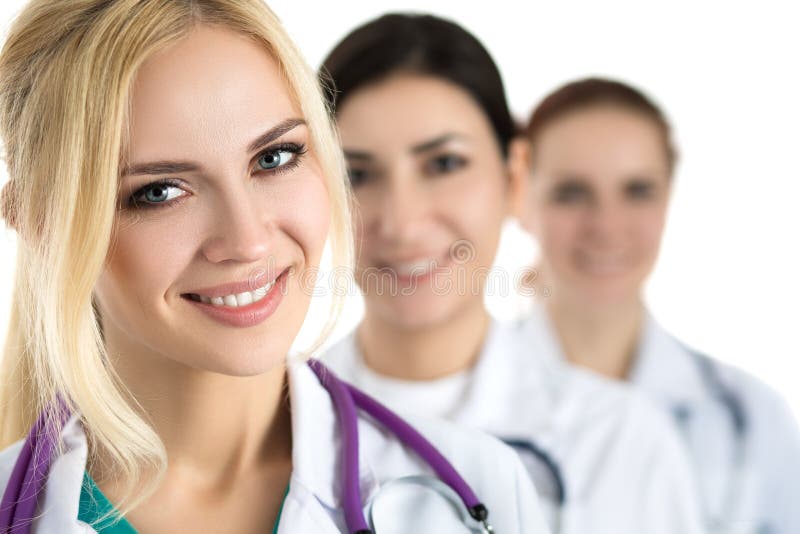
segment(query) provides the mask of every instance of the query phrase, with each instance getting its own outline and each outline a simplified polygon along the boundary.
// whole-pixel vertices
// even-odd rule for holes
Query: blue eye
[[[183,196],[187,193],[182,189],[170,183],[164,182],[156,182],[144,186],[134,193],[131,197],[130,204],[134,205],[138,204],[143,205],[153,205],[164,204]]]
[[[257,163],[263,170],[271,170],[280,167],[289,163],[296,157],[296,151],[280,149],[266,152],[262,154],[258,157]]]

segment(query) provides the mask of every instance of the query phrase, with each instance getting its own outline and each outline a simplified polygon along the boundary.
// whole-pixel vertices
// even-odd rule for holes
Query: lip
[[[403,256],[403,259],[395,258],[391,261],[383,260],[378,267],[381,269],[389,269],[399,284],[404,287],[408,287],[415,284],[418,286],[423,283],[427,283],[435,274],[439,274],[447,271],[452,266],[452,258],[446,253],[442,254],[420,254]],[[398,263],[409,263],[421,258],[439,258],[432,260],[434,267],[418,274],[414,273],[407,275],[400,275],[392,266]]]
[[[196,307],[208,317],[226,326],[241,328],[252,327],[263,322],[274,313],[281,301],[286,290],[290,270],[287,268],[276,278],[271,289],[261,300],[242,307],[215,306],[209,303],[198,302],[182,295],[184,301]],[[238,282],[200,290],[204,296],[219,297],[232,294],[236,291],[241,292],[254,290],[249,288],[249,282],[244,283]],[[267,285],[264,278],[260,285]]]
[[[271,277],[266,273],[248,279],[243,281],[227,283],[211,287],[201,288],[185,292],[181,295],[186,295],[191,293],[212,298],[219,297],[246,292],[253,291],[268,284],[268,280],[276,279],[280,276]],[[281,271],[277,271],[278,276],[287,270],[285,269]]]
[[[446,260],[448,256],[447,249],[443,253],[440,248],[439,250],[422,250],[409,253],[394,255],[378,256],[378,263],[385,267],[395,264],[408,263],[421,259],[428,259],[432,258],[437,259],[436,261]]]

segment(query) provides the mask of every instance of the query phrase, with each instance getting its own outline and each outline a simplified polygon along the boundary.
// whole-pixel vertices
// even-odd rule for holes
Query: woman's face
[[[170,361],[186,366],[231,375],[260,374],[282,362],[304,318],[311,293],[299,285],[301,270],[317,266],[329,228],[329,205],[325,179],[309,145],[310,133],[297,106],[293,103],[275,61],[259,45],[237,34],[201,26],[185,39],[148,59],[138,72],[133,89],[130,122],[130,144],[122,175],[114,240],[105,270],[95,288],[109,352],[124,364],[133,364],[127,359]]]
[[[365,295],[367,314],[377,314],[385,321],[403,327],[421,327],[446,319],[470,306],[482,306],[483,282],[493,262],[503,222],[518,200],[525,177],[511,172],[503,157],[489,120],[469,94],[454,84],[431,76],[397,75],[354,91],[339,108],[337,118],[357,203],[354,224],[356,230],[357,278]]]
[[[526,227],[538,238],[541,248],[541,266],[548,281],[553,284],[554,298],[565,296],[586,305],[605,305],[639,298],[642,284],[656,260],[664,224],[670,188],[670,171],[662,132],[654,121],[641,114],[611,105],[575,111],[558,118],[544,127],[531,155],[532,178]]]

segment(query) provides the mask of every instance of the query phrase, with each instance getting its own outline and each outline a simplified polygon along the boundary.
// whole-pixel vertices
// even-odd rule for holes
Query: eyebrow
[[[466,136],[454,133],[447,133],[440,136],[413,146],[411,147],[410,151],[415,154],[417,154],[433,150],[450,141],[454,140],[465,139]],[[350,159],[364,161],[370,161],[374,159],[374,157],[371,153],[363,151],[344,149],[344,154],[347,159]]]
[[[447,133],[440,136],[416,145],[411,148],[411,152],[415,154],[428,151],[435,149],[448,142],[454,140],[465,139],[465,136],[454,133]]]
[[[252,152],[257,150],[263,146],[280,137],[300,125],[306,125],[306,120],[299,118],[293,118],[291,119],[286,119],[257,138],[248,146],[248,151]]]
[[[172,174],[197,171],[200,167],[198,164],[190,161],[174,161],[163,160],[159,161],[149,162],[129,165],[122,171],[122,176],[140,175]],[[298,118],[292,118],[285,120],[262,134],[252,141],[248,147],[249,152],[255,151],[285,134],[300,125],[306,125],[306,120]]]
[[[352,159],[356,160],[369,161],[373,159],[373,155],[367,152],[361,151],[355,151],[344,149],[343,151],[346,159]]]

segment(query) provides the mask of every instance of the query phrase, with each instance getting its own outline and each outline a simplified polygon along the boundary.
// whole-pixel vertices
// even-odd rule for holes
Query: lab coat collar
[[[537,303],[532,306],[529,314],[522,322],[528,340],[535,345],[540,360],[550,369],[554,372],[560,369],[562,372],[570,367],[559,341],[556,336],[554,328],[543,304]]]
[[[336,410],[328,393],[305,362],[290,362],[288,373],[292,416],[293,450],[292,455],[293,471],[291,484],[301,483],[320,501],[330,509],[342,509],[341,497],[342,493],[341,439],[340,428]],[[365,458],[364,447],[359,447],[359,468],[362,497],[368,497],[377,487],[377,481]]]
[[[504,404],[509,395],[509,385],[514,383],[508,375],[508,371],[511,366],[499,365],[496,358],[513,357],[507,347],[502,347],[504,340],[506,344],[511,338],[503,340],[500,325],[493,319],[489,325],[485,339],[479,355],[474,367],[470,381],[470,393],[466,398],[466,402],[462,409],[457,412],[456,420],[461,420],[462,414],[468,414],[474,424],[479,425],[486,421],[496,420],[497,406]]]
[[[693,356],[687,348],[660,326],[651,314],[646,309],[636,356],[628,380],[636,386],[673,406],[690,405],[706,400],[707,394]],[[566,359],[546,310],[542,304],[536,304],[525,323],[532,338],[536,339],[543,358],[554,365],[557,360],[563,365],[570,365]]]
[[[533,423],[527,424],[520,421],[510,421],[497,417],[498,411],[517,409],[522,396],[525,398],[526,408],[524,415],[519,416],[526,420],[538,421],[553,404],[553,398],[561,383],[561,366],[555,359],[544,356],[544,349],[537,338],[529,335],[527,322],[519,321],[502,322],[493,320],[490,324],[480,355],[475,365],[470,383],[471,391],[463,408],[459,413],[465,415],[464,422],[487,429],[493,432],[513,435],[519,432],[519,428],[534,427]],[[496,425],[510,425],[507,429]]]
[[[86,533],[86,525],[77,519],[80,496],[88,452],[87,440],[78,414],[73,414],[68,420],[61,432],[63,451],[52,463],[49,471],[46,490],[43,494],[39,509],[42,513],[34,520],[32,531],[74,533]],[[72,518],[68,524],[64,522],[65,518]]]
[[[693,354],[673,336],[661,327],[650,312],[646,313],[636,358],[629,376],[631,383],[641,388],[649,394],[676,407],[684,405],[688,407],[706,400],[708,395]]]

